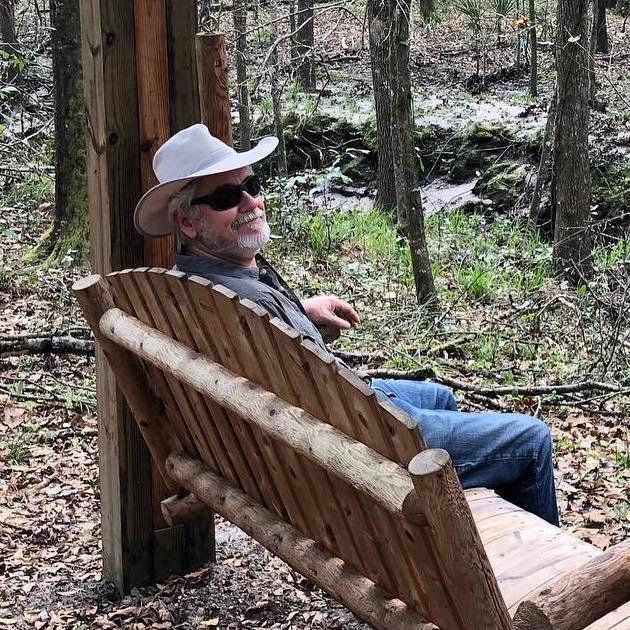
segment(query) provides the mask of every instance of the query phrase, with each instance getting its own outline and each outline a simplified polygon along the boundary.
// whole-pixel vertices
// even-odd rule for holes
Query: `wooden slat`
[[[213,339],[215,355],[213,359],[237,371],[241,369],[241,364],[229,342],[230,338],[217,312],[214,293],[210,282],[200,278],[191,278],[185,285],[188,301],[191,307],[197,314],[197,318],[206,336]],[[283,489],[279,487],[278,481],[285,473],[285,462],[277,460],[270,454],[267,458],[268,464],[265,479],[269,500],[268,508],[274,510],[280,514],[284,514],[285,508],[293,523],[306,533],[308,532],[306,519],[299,509],[299,504],[291,501],[291,497],[283,493]],[[245,422],[237,418],[232,424],[239,433],[245,449],[260,456],[261,453],[267,453],[271,447],[272,442],[268,437],[256,432]],[[279,495],[282,499],[279,506],[277,501]],[[251,361],[257,360],[252,356]]]
[[[230,446],[232,463],[241,486],[253,498],[257,500],[261,499],[260,493],[257,482],[247,460],[243,455],[236,439]],[[138,283],[138,287],[155,321],[155,327],[165,334],[174,338],[174,333],[166,315],[163,310],[148,276],[147,275],[142,283]],[[212,407],[208,405],[206,400],[198,393],[187,388],[182,390],[189,401],[194,412],[192,417],[186,416],[188,424],[191,429],[203,418],[212,413]],[[204,453],[210,451],[203,430],[199,428],[198,439],[203,443]],[[143,277],[142,272],[138,271],[133,274],[134,277]]]
[[[322,539],[333,553],[360,569],[369,561],[370,554],[365,552],[355,540],[363,528],[363,523],[358,519],[361,515],[356,499],[351,505],[343,504],[336,487],[336,480],[317,467],[307,462],[303,462],[305,473],[310,476],[308,480],[315,503],[320,514],[325,517],[319,525],[325,532]],[[303,370],[298,338],[292,329],[288,329],[281,320],[271,319],[269,326],[283,371],[288,375],[296,398],[295,403],[313,415],[323,420],[327,419],[324,403],[320,397],[320,392],[314,387],[309,373]],[[355,516],[352,521],[346,522],[346,513]],[[348,502],[352,498],[350,494],[345,497]],[[331,532],[334,536],[334,540],[329,540]],[[361,555],[366,556],[364,563]]]
[[[249,328],[247,320],[238,312],[238,298],[234,292],[220,285],[215,285],[212,291],[217,315],[225,338],[232,341],[232,347],[239,350],[232,355],[239,358],[231,363],[230,368],[264,387],[268,387],[272,374],[259,359],[252,340],[252,332]],[[318,517],[313,515],[313,510],[302,504],[299,490],[294,489],[291,483],[284,485],[282,479],[300,478],[300,464],[298,456],[290,450],[260,435],[257,441],[265,453],[274,471],[275,483],[279,485],[287,508],[297,519],[296,526],[309,535],[315,534],[313,527]],[[252,430],[257,432],[256,428],[252,426]]]
[[[196,317],[188,319],[181,316],[182,305],[171,288],[174,278],[171,273],[169,282],[168,274],[159,272],[150,274],[151,281],[161,298],[162,302],[166,307],[175,330],[181,331],[180,340],[193,349],[201,351],[195,340],[202,337]],[[247,454],[254,459],[249,459],[250,466],[254,471],[259,487],[267,505],[274,511],[282,513],[281,502],[270,478],[270,474],[258,448],[255,448],[252,453]],[[209,343],[201,341],[206,350],[210,349]],[[192,311],[191,304],[186,304],[188,311]],[[214,423],[210,422],[206,425],[214,427]],[[179,294],[182,299],[185,293]],[[217,407],[213,402],[213,407]],[[221,411],[220,407],[217,412]]]
[[[163,373],[150,364],[146,364],[145,367],[149,376],[149,380],[157,395],[164,403],[174,429],[184,448],[193,455],[198,454],[197,448],[187,428],[186,424]],[[146,322],[151,324],[152,320],[148,315],[140,298],[136,295],[135,285],[129,276],[130,270],[121,272],[116,272],[108,275],[107,279],[112,290],[116,306]],[[128,296],[127,287],[135,297],[134,301],[137,306],[134,306]]]
[[[318,487],[326,489],[335,508],[336,521],[335,530],[342,534],[338,550],[330,549],[345,560],[360,568],[367,570],[374,580],[393,593],[403,592],[398,574],[402,573],[399,562],[387,564],[388,551],[380,545],[375,544],[378,537],[372,518],[372,504],[351,491],[347,493],[336,478],[328,476],[328,488],[319,480]],[[323,400],[323,392],[315,386],[312,371],[303,368],[305,363],[302,353],[299,333],[275,317],[270,322],[270,330],[273,335],[278,355],[285,372],[290,374],[297,400],[291,402],[303,408],[322,420],[334,425],[339,423],[331,421],[330,409]],[[327,496],[317,496],[318,501],[326,504]]]
[[[153,366],[147,365],[147,371],[156,390],[168,403],[167,407],[171,412],[170,418],[174,428],[184,448],[192,453],[202,453],[199,439],[190,433],[185,418],[194,416],[194,412],[190,407],[180,384],[170,376],[164,374]],[[118,299],[126,301],[125,310],[147,324],[153,326],[155,325],[153,317],[135,283],[130,269],[125,271],[108,275],[108,280],[111,286],[115,288]],[[211,466],[211,461],[207,464]]]
[[[628,603],[599,620],[588,626],[585,630],[630,630],[630,601]]]

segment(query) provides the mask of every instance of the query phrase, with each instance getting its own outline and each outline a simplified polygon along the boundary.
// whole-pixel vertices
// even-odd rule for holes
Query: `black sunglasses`
[[[194,205],[207,204],[214,210],[219,211],[224,211],[229,209],[238,205],[241,200],[243,191],[246,191],[250,196],[255,197],[259,195],[261,190],[261,186],[260,179],[255,175],[250,175],[239,184],[226,184],[218,188],[212,193],[193,199],[190,204]]]

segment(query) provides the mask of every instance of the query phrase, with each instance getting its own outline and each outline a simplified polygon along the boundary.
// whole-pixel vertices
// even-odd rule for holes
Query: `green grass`
[[[626,450],[622,450],[616,449],[615,452],[615,462],[619,467],[624,468],[630,469],[630,449],[626,447]]]
[[[616,267],[618,264],[630,262],[630,240],[622,238],[613,244],[605,243],[600,243],[593,248],[593,258],[597,269],[603,271]]]

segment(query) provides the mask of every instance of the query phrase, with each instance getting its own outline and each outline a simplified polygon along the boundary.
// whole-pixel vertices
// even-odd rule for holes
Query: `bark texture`
[[[607,0],[593,0],[596,6],[595,17],[596,32],[595,45],[595,51],[601,53],[609,53],[609,46],[607,30],[606,16]]]
[[[411,87],[409,67],[409,40],[410,0],[392,0],[391,21],[392,29],[390,39],[390,70],[392,93],[392,114],[391,118],[396,195],[398,220],[402,229],[408,236],[413,268],[414,279],[418,301],[425,302],[431,299],[435,293],[435,289],[425,236],[419,177],[419,170],[415,150]]]
[[[16,43],[17,39],[15,29],[15,23],[14,0],[0,0],[0,42],[3,44],[12,45]]]
[[[250,112],[249,91],[247,81],[247,66],[246,55],[247,41],[246,37],[247,15],[246,6],[244,0],[234,0],[233,7],[233,16],[235,35],[237,86],[239,118],[239,142],[241,151],[251,149],[251,131]]]
[[[274,48],[270,59],[271,63],[271,87],[273,107],[273,115],[275,132],[279,140],[277,155],[277,163],[278,173],[282,176],[287,176],[287,165],[286,148],[283,130],[281,108],[281,101],[282,89],[279,78],[278,57],[278,48],[277,41],[278,37],[277,18],[277,0],[271,0],[270,11],[270,17],[272,34],[274,42]]]
[[[314,57],[314,25],[313,0],[297,0],[296,31],[296,50],[299,62],[297,73],[298,80],[304,90],[314,90],[316,87],[316,79]]]
[[[89,256],[89,230],[88,226],[85,133],[85,108],[82,81],[79,0],[51,0],[51,8],[55,121],[55,215],[51,226],[31,254],[31,258],[47,258],[51,264],[70,256],[77,262],[87,260]]]
[[[376,117],[376,133],[378,164],[376,204],[387,211],[396,207],[396,194],[394,182],[394,166],[393,162],[391,117],[392,105],[389,51],[389,41],[391,28],[390,15],[390,2],[386,0],[367,0],[367,14],[369,33],[370,56]]]
[[[588,148],[589,109],[588,32],[588,0],[559,0],[557,20],[557,105],[554,139],[553,206],[555,219],[554,238],[554,262],[557,269],[575,281],[591,275],[592,267],[590,220],[591,185]]]

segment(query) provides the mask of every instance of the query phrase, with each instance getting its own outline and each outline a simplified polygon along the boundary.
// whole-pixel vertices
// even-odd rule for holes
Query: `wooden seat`
[[[520,628],[582,628],[630,599],[630,545],[621,545],[606,554],[512,505],[485,488],[463,492],[446,451],[427,448],[416,424],[393,405],[378,400],[371,388],[332,357],[256,305],[202,279],[160,269],[138,269],[111,274],[106,281],[95,275],[76,283],[74,291],[126,397],[159,470],[174,496],[163,504],[164,515],[174,523],[205,505],[229,519],[378,629],[486,630]],[[591,599],[585,604],[584,583]]]

